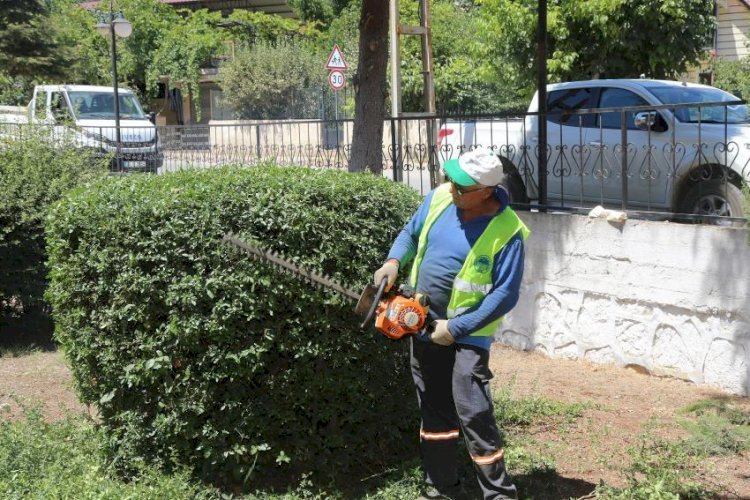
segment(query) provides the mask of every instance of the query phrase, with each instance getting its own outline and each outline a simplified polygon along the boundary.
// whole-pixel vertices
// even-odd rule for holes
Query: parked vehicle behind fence
[[[653,210],[680,213],[742,217],[742,184],[750,181],[750,128],[747,106],[731,94],[710,86],[681,82],[640,79],[624,80],[592,80],[548,85],[547,147],[547,180],[548,204],[552,206],[583,207],[601,204],[637,210]],[[438,131],[440,155],[447,158],[479,145],[495,148],[510,176],[508,187],[515,202],[539,200],[539,154],[538,99],[535,93],[525,118],[449,120]]]
[[[135,94],[128,89],[118,89],[118,98],[120,117],[120,145],[118,154],[113,87],[79,85],[44,85],[35,87],[32,99],[27,107],[0,106],[0,120],[3,135],[11,138],[24,135],[23,125],[34,124],[49,130],[51,139],[57,142],[72,142],[76,147],[93,149],[100,153],[111,155],[113,159],[113,169],[120,171],[139,171],[156,172],[163,162],[158,151],[157,130],[143,110]]]

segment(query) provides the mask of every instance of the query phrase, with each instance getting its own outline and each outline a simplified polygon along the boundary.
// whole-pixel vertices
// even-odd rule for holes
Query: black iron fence
[[[703,219],[726,217],[741,220],[744,200],[741,190],[750,179],[750,126],[745,105],[740,101],[660,106],[634,106],[613,108],[554,110],[547,114],[547,171],[539,173],[542,150],[538,142],[538,115],[532,112],[521,116],[489,115],[386,119],[382,141],[382,173],[390,179],[408,184],[424,194],[441,182],[440,164],[478,146],[493,148],[501,158],[506,174],[506,186],[515,204],[541,210],[585,210],[599,204],[647,217]],[[207,168],[230,164],[254,165],[267,162],[323,168],[346,169],[350,160],[353,120],[284,120],[186,126],[148,127],[121,127],[121,141],[118,148],[113,127],[47,126],[50,138],[101,151],[112,158],[112,171],[163,173],[188,168]],[[0,123],[0,141],[22,140],[29,125]]]

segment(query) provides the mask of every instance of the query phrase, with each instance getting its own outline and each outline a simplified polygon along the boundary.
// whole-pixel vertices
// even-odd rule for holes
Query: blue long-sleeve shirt
[[[445,319],[454,279],[460,271],[471,248],[484,231],[493,216],[483,216],[464,223],[459,219],[459,210],[452,202],[436,220],[430,229],[427,245],[419,270],[416,287],[417,291],[427,294],[430,300],[430,320]],[[457,343],[469,344],[489,350],[493,337],[471,337],[470,334],[509,312],[517,303],[523,271],[524,249],[522,234],[516,233],[495,257],[492,275],[493,285],[490,291],[480,303],[449,321],[448,326]],[[415,257],[420,233],[424,225],[434,191],[429,193],[411,219],[404,227],[394,242],[388,256],[398,260],[403,269]],[[501,204],[498,214],[508,206],[507,192],[497,187],[495,194]]]

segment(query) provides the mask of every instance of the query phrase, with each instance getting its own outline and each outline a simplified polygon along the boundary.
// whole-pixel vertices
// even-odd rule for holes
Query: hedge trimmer
[[[427,296],[417,292],[410,286],[403,284],[386,292],[387,278],[383,279],[379,285],[368,284],[362,292],[358,293],[354,290],[325,275],[310,271],[293,263],[274,252],[266,250],[242,240],[230,232],[223,237],[224,242],[241,250],[252,257],[269,263],[279,270],[287,272],[318,287],[334,291],[347,298],[357,301],[354,313],[365,317],[359,327],[365,329],[374,318],[375,328],[388,338],[399,339],[409,334],[425,334],[429,301]]]

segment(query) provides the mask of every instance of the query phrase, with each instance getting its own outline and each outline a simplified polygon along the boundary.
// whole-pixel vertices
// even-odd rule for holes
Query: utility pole
[[[547,128],[547,70],[546,51],[547,29],[547,0],[538,0],[537,55],[537,85],[538,107],[538,147],[539,201],[541,211],[546,211],[547,199],[547,165],[548,161],[547,150],[548,145]]]
[[[404,127],[401,119],[410,117],[426,119],[427,136],[429,156],[428,163],[431,187],[436,187],[438,178],[437,171],[437,158],[435,147],[437,136],[437,130],[432,47],[431,22],[430,17],[429,0],[420,0],[419,7],[420,26],[408,26],[400,24],[399,11],[399,0],[390,0],[390,17],[391,23],[389,32],[391,55],[391,127],[397,127],[397,133],[392,133],[394,140],[394,180],[402,180],[401,162],[400,162],[403,143]],[[400,39],[401,35],[421,36],[423,85],[424,89],[424,111],[415,113],[404,113],[401,106]]]

